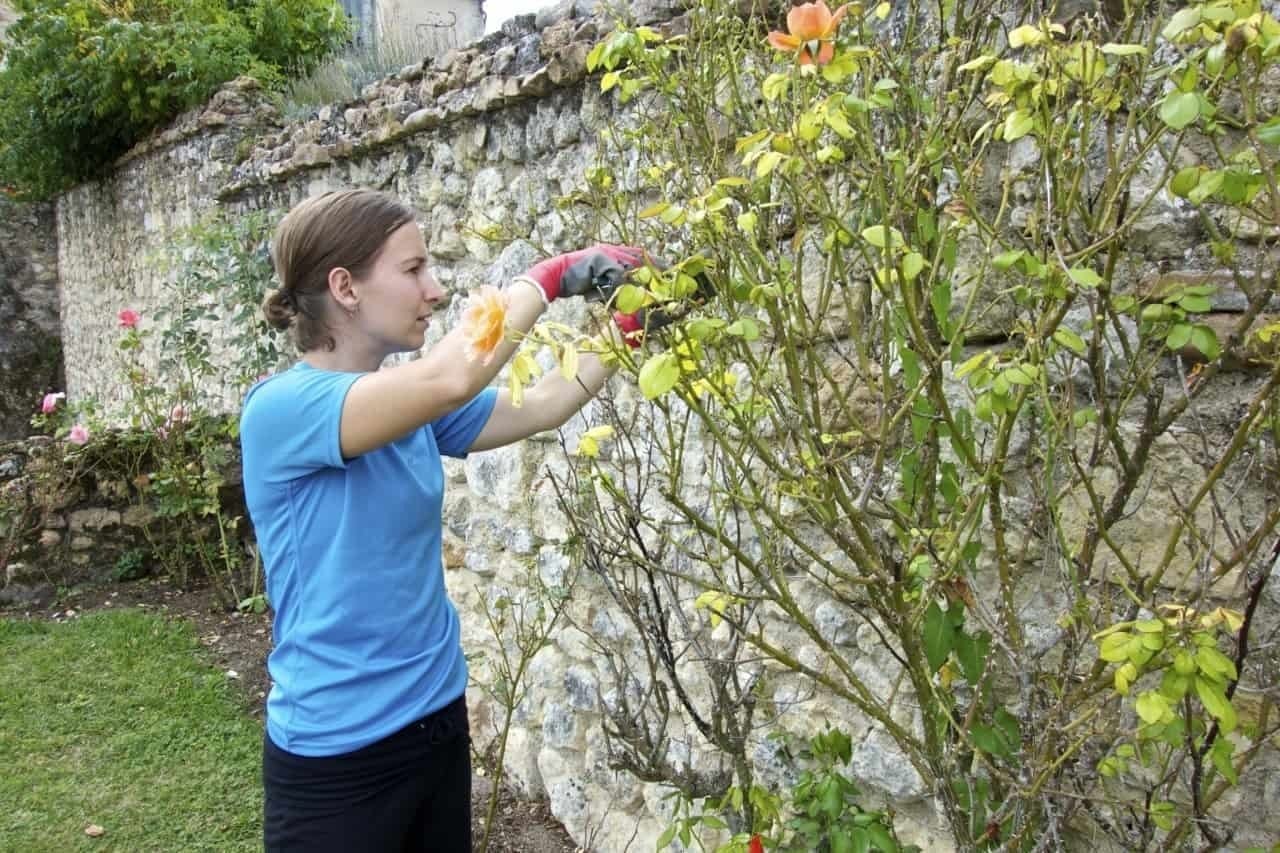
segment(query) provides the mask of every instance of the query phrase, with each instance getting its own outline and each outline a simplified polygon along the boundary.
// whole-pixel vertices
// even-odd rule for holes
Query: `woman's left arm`
[[[606,365],[600,355],[593,352],[581,356],[576,379],[566,379],[558,369],[550,371],[525,393],[520,407],[513,406],[509,390],[500,391],[493,410],[484,427],[468,451],[473,452],[495,449],[521,440],[541,432],[558,428],[595,396],[617,369],[616,364]],[[621,337],[614,331],[612,345],[621,347]]]

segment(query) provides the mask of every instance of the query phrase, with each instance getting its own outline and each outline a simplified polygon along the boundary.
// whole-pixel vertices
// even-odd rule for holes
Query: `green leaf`
[[[868,825],[866,829],[875,848],[883,853],[898,853],[901,849],[890,832],[883,824],[878,822]]]
[[[1162,101],[1159,111],[1160,117],[1165,123],[1172,128],[1180,130],[1195,122],[1200,116],[1201,106],[1200,96],[1195,92],[1170,92]]]
[[[1199,295],[1187,295],[1177,301],[1178,306],[1188,313],[1206,313],[1212,310],[1212,305],[1211,301],[1207,296]]]
[[[1033,386],[1039,379],[1039,369],[1036,365],[1022,364],[1016,364],[1001,372],[1001,376],[1011,385],[1026,386]]]
[[[742,318],[730,324],[724,331],[728,334],[743,338],[746,342],[756,341],[760,336],[760,332],[758,324],[754,320],[747,318]]]
[[[1167,40],[1171,41],[1181,34],[1198,25],[1201,20],[1201,13],[1199,8],[1185,8],[1173,15],[1162,31],[1162,36]]]
[[[1175,174],[1169,185],[1170,192],[1179,197],[1186,198],[1200,181],[1201,168],[1197,166],[1190,166],[1182,169]]]
[[[1066,328],[1060,327],[1053,333],[1053,340],[1065,348],[1081,356],[1085,355],[1087,348],[1085,341],[1077,334],[1073,331]]]
[[[1151,804],[1149,811],[1153,823],[1159,828],[1167,831],[1172,829],[1175,807],[1173,803],[1168,801],[1159,801]]]
[[[1273,146],[1280,146],[1280,115],[1277,115],[1258,127],[1257,132],[1259,139],[1265,144]]]
[[[855,136],[855,132],[842,112],[837,109],[829,110],[825,117],[825,123],[835,131],[840,136],[845,139],[850,139]]]
[[[850,829],[850,838],[853,844],[853,849],[854,853],[868,853],[871,849],[872,840],[866,829],[860,826],[856,826]]]
[[[931,672],[936,672],[946,660],[952,649],[957,631],[947,615],[935,601],[930,603],[925,613],[924,628],[924,640],[926,656]]]
[[[757,177],[763,177],[769,175],[783,159],[785,155],[777,151],[766,151],[759,159],[756,164],[756,173]]]
[[[1019,109],[1012,112],[1007,116],[1003,126],[1003,137],[1006,142],[1012,142],[1028,134],[1034,128],[1034,118],[1028,111]]]
[[[974,59],[959,66],[958,70],[964,72],[984,70],[997,62],[995,55],[985,54]]]
[[[1068,275],[1073,282],[1083,287],[1090,288],[1095,288],[1103,283],[1103,279],[1098,273],[1091,269],[1086,267],[1073,267],[1068,270]]]
[[[894,228],[887,228],[881,224],[866,228],[861,232],[861,236],[874,247],[882,249],[902,247],[904,242],[901,232]]]
[[[644,306],[646,295],[644,290],[632,284],[623,284],[616,292],[614,299],[614,308],[624,314],[633,314],[638,311]]]
[[[831,853],[855,853],[856,848],[850,834],[845,832],[843,829],[837,826],[832,828],[830,832],[830,847]]]
[[[1212,646],[1201,646],[1196,650],[1195,661],[1200,671],[1216,680],[1224,681],[1237,679],[1237,672],[1234,662]]]
[[[1105,54],[1119,56],[1127,56],[1139,54],[1145,55],[1148,52],[1145,46],[1137,44],[1107,43],[1101,46],[1100,51]]]
[[[1224,173],[1219,170],[1208,170],[1202,172],[1197,185],[1188,192],[1187,199],[1197,205],[1202,203],[1221,189],[1225,179]]]
[[[1190,343],[1193,347],[1211,361],[1217,358],[1220,353],[1220,347],[1216,333],[1211,327],[1200,324],[1193,326]]]
[[[904,279],[909,282],[915,279],[925,267],[925,259],[920,253],[912,251],[903,256],[902,269]]]
[[[1090,407],[1084,407],[1073,412],[1072,418],[1072,422],[1075,427],[1080,428],[1088,424],[1096,423],[1098,416],[1096,408]]]
[[[991,638],[988,632],[984,631],[975,636],[962,632],[958,633],[955,639],[955,655],[960,665],[963,676],[968,683],[975,686],[980,683],[983,674],[985,670],[986,661],[989,651]]]
[[[670,207],[670,203],[664,201],[660,201],[649,206],[641,210],[637,215],[638,218],[643,219],[651,218],[660,215]]]
[[[950,324],[949,320],[952,297],[951,286],[949,280],[943,279],[935,284],[930,295],[930,304],[940,331],[944,338],[950,338]]]
[[[1193,330],[1191,324],[1181,323],[1173,326],[1166,338],[1166,344],[1169,349],[1173,351],[1179,351],[1190,342]]]
[[[677,830],[677,824],[671,824],[666,827],[657,840],[656,845],[656,849],[660,851],[671,844],[675,837]]]
[[[1195,680],[1196,693],[1206,711],[1218,721],[1221,730],[1224,734],[1228,734],[1235,729],[1237,722],[1236,712],[1225,695],[1223,688],[1216,683],[1202,676],[1197,676]]]
[[[992,261],[993,265],[997,270],[1004,271],[1009,269],[1026,255],[1025,250],[1011,250],[996,256]]]
[[[1133,636],[1129,632],[1120,631],[1109,635],[1103,640],[1099,648],[1099,657],[1105,661],[1117,663],[1126,659],[1128,655],[1128,645]]]
[[[680,371],[678,360],[676,354],[669,352],[665,352],[647,360],[640,370],[638,381],[639,388],[646,398],[652,400],[663,395],[673,388],[679,379]]]
[[[1170,711],[1166,698],[1157,691],[1147,691],[1140,695],[1135,704],[1135,709],[1142,720],[1150,725],[1162,721]]]
[[[766,101],[775,101],[784,95],[789,87],[790,83],[790,75],[779,73],[773,73],[768,76],[762,85],[762,93]]]
[[[843,52],[835,56],[832,61],[822,67],[821,74],[828,83],[839,84],[849,76],[857,72],[858,68],[857,57],[851,52]]]
[[[1235,745],[1230,739],[1221,737],[1216,739],[1210,753],[1212,763],[1221,775],[1232,785],[1237,785],[1239,781],[1237,772],[1232,761]]]
[[[979,723],[974,723],[971,728],[970,734],[974,745],[979,749],[994,756],[1008,758],[1011,752],[1008,745],[994,727]]]
[[[993,356],[990,350],[982,350],[972,356],[964,362],[955,370],[955,379],[962,379],[974,371],[984,366],[987,361]]]

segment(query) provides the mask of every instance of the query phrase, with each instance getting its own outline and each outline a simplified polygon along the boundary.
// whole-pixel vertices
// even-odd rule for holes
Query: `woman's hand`
[[[612,293],[623,281],[629,271],[641,265],[645,259],[643,250],[633,247],[602,244],[590,248],[552,257],[533,266],[521,279],[529,281],[539,287],[548,303],[561,296],[572,297],[582,296],[589,301],[606,301]]]

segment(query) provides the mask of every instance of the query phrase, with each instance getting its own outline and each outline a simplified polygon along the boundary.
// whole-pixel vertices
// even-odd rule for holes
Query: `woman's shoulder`
[[[334,393],[345,394],[345,389],[357,376],[317,369],[300,362],[291,367],[261,379],[252,386],[246,394],[243,404],[241,418],[242,424],[260,416],[272,418],[298,416]]]

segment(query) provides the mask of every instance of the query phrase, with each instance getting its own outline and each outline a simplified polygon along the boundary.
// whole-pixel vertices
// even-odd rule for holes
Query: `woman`
[[[443,291],[429,271],[426,248],[412,210],[388,195],[357,188],[304,201],[282,220],[274,237],[273,260],[280,285],[263,307],[273,326],[291,329],[302,360],[249,390],[241,418],[245,494],[266,569],[267,590],[275,615],[263,767],[267,851],[470,851],[470,756],[465,694],[467,678],[457,615],[444,587],[441,560],[442,457],[496,448],[561,425],[602,387],[611,371],[592,355],[582,357],[577,382],[551,371],[514,408],[507,393],[487,388],[517,345],[502,339],[487,359],[474,358],[464,329],[448,333],[419,360],[379,370],[389,354],[418,350]],[[641,257],[637,250],[605,246],[544,260],[513,282],[505,294],[507,328],[527,332],[551,301],[561,296],[603,297]]]

